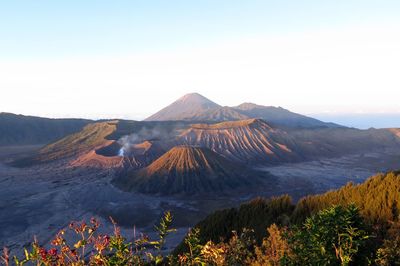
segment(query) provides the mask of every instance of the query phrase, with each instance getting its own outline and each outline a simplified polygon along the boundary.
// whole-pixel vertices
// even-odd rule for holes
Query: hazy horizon
[[[351,113],[329,112],[323,113],[301,113],[304,115],[326,122],[330,122],[349,127],[360,128],[358,129],[379,128],[391,128],[396,127],[400,128],[400,113]],[[37,116],[48,118],[80,118],[97,120],[106,119],[118,119],[139,120],[137,121],[143,120],[154,113],[146,114],[133,116],[128,114],[107,114],[96,116],[72,116],[68,114],[64,116],[40,115]],[[14,113],[19,115],[34,116],[36,114],[25,113]],[[160,110],[167,106],[163,106],[158,108]],[[9,112],[0,110],[0,112],[9,113]],[[216,102],[222,106],[226,106],[226,105]],[[284,108],[284,106],[275,106]],[[255,103],[261,105],[260,103]],[[248,101],[244,101],[243,103]]]

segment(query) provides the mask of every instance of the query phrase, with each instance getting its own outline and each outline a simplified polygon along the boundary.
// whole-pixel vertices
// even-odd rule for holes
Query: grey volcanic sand
[[[65,162],[59,162],[28,168],[15,168],[7,166],[4,162],[9,161],[11,157],[17,157],[38,147],[23,147],[6,148],[0,147],[0,247],[7,246],[19,254],[22,247],[28,245],[36,234],[40,243],[47,244],[60,229],[67,227],[70,221],[89,220],[91,216],[98,217],[101,221],[103,230],[109,233],[113,230],[108,217],[112,216],[122,228],[122,232],[130,240],[133,236],[133,226],[136,225],[136,232],[142,232],[154,237],[153,225],[157,222],[165,210],[171,210],[175,217],[175,227],[179,229],[167,242],[167,250],[170,250],[181,241],[189,228],[214,210],[234,206],[255,196],[269,196],[287,193],[291,195],[296,199],[309,193],[321,192],[338,187],[349,181],[361,182],[377,172],[391,169],[400,168],[400,151],[389,151],[302,163],[288,164],[272,167],[260,167],[270,172],[277,177],[279,186],[274,188],[262,188],[258,191],[253,191],[241,197],[235,195],[216,198],[212,195],[205,198],[161,197],[151,196],[120,191],[110,184],[114,171],[73,168],[65,168]]]

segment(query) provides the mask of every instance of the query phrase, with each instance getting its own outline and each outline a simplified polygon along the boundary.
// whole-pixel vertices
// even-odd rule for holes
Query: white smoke
[[[118,141],[121,146],[118,152],[118,156],[128,156],[132,151],[134,144],[137,144],[147,140],[156,140],[163,139],[163,140],[172,138],[177,135],[177,130],[181,129],[184,125],[178,124],[172,127],[157,125],[151,128],[143,127],[138,131],[131,134],[122,136]]]

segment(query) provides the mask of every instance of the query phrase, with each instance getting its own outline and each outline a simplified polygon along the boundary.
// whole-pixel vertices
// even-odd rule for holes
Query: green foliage
[[[195,227],[200,229],[201,234],[199,235],[200,243],[204,244],[208,241],[218,242],[222,239],[228,241],[232,236],[232,232],[234,231],[241,235],[243,228],[250,228],[254,230],[254,234],[258,244],[261,243],[263,238],[267,235],[266,228],[275,223],[279,225],[288,225],[290,218],[290,216],[294,208],[292,204],[290,196],[286,195],[279,197],[274,197],[270,199],[257,198],[249,202],[242,205],[237,209],[233,208],[219,211],[216,212],[197,224]],[[176,250],[175,253],[179,253],[185,251],[185,247],[182,243]]]
[[[203,247],[200,243],[199,237],[200,231],[198,228],[194,228],[189,231],[189,232],[187,236],[185,237],[184,242],[187,247],[188,251],[178,256],[179,263],[183,265],[205,265],[205,262],[203,260],[202,256],[201,251]]]
[[[164,217],[162,217],[158,226],[155,226],[155,228],[158,233],[159,238],[156,242],[155,240],[149,243],[154,246],[155,249],[159,252],[157,256],[153,257],[153,256],[150,252],[149,256],[151,256],[151,260],[156,262],[154,263],[159,264],[164,260],[164,259],[161,253],[161,251],[163,248],[166,241],[166,237],[171,233],[176,231],[176,229],[172,228],[171,228],[173,217],[169,211],[168,211],[164,213]]]
[[[349,265],[362,247],[365,245],[365,240],[369,237],[364,230],[363,222],[359,214],[358,210],[353,204],[348,207],[336,206],[319,212],[318,214],[306,219],[304,225],[294,230],[293,234],[289,239],[294,255],[292,259],[293,264],[312,265]]]
[[[60,231],[52,242],[53,248],[47,250],[35,240],[23,258],[14,258],[14,265],[23,265],[28,263],[40,265],[216,265],[220,266],[235,265],[368,265],[373,262],[377,265],[399,265],[400,257],[400,230],[399,211],[400,179],[398,173],[390,173],[386,175],[379,175],[358,186],[350,184],[341,189],[303,199],[294,207],[288,195],[268,200],[258,198],[239,207],[217,212],[204,220],[189,232],[179,249],[167,257],[162,252],[167,236],[176,230],[171,228],[173,216],[167,211],[156,227],[158,234],[158,240],[151,240],[144,234],[130,242],[123,237],[115,223],[113,235],[102,235],[97,232],[99,224],[96,220],[91,220],[89,224],[83,223],[71,223],[69,233],[75,233],[79,238],[76,242],[70,243],[66,240],[77,238],[65,237],[66,231]],[[11,260],[10,252],[5,248],[0,259],[0,263],[9,265]]]
[[[239,236],[234,230],[232,238],[229,241],[227,245],[225,259],[227,265],[245,265],[249,263],[253,258],[254,248],[256,243],[254,239],[254,231],[249,229],[244,228]]]
[[[391,227],[389,228],[388,233],[387,239],[384,240],[382,247],[380,247],[377,251],[377,258],[375,262],[379,265],[389,266],[390,265],[400,265],[400,221],[397,221],[392,223]]]
[[[360,213],[369,224],[374,224],[378,223],[383,224],[389,221],[392,221],[398,218],[400,207],[400,201],[399,197],[400,191],[400,176],[394,172],[386,174],[381,174],[370,178],[365,182],[359,185],[355,185],[350,183],[338,190],[328,192],[320,195],[308,196],[300,200],[292,216],[293,222],[302,222],[307,217],[321,210],[329,207],[333,205],[345,205],[354,204],[359,208]]]
[[[261,246],[257,246],[255,250],[255,257],[251,264],[253,266],[273,265],[274,266],[280,265],[286,261],[284,261],[286,257],[290,257],[292,253],[287,240],[285,237],[286,232],[286,228],[279,228],[276,224],[272,224],[267,230],[269,235],[268,237],[264,238],[263,242]]]

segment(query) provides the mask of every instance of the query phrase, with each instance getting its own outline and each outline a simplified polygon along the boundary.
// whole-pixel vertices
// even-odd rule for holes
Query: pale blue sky
[[[304,1],[294,0],[290,1],[278,0],[274,1],[262,0],[237,0],[161,1],[146,0],[140,1],[107,1],[101,0],[89,1],[18,0],[16,1],[0,1],[0,58],[60,57],[98,54],[103,55],[111,55],[145,51],[172,49],[216,41],[220,39],[269,34],[283,34],[341,27],[341,26],[383,23],[400,23],[400,1],[374,0],[340,0],[324,1],[318,0]]]
[[[400,113],[400,81],[398,77],[400,70],[400,1],[376,0],[332,0],[254,1],[250,0],[202,1],[150,1],[60,1],[48,0],[0,1],[0,111],[55,117],[84,117],[95,118],[118,117],[141,119],[151,114],[186,93],[196,91],[222,105],[236,105],[246,101],[266,105],[281,106],[302,114],[361,113]]]

